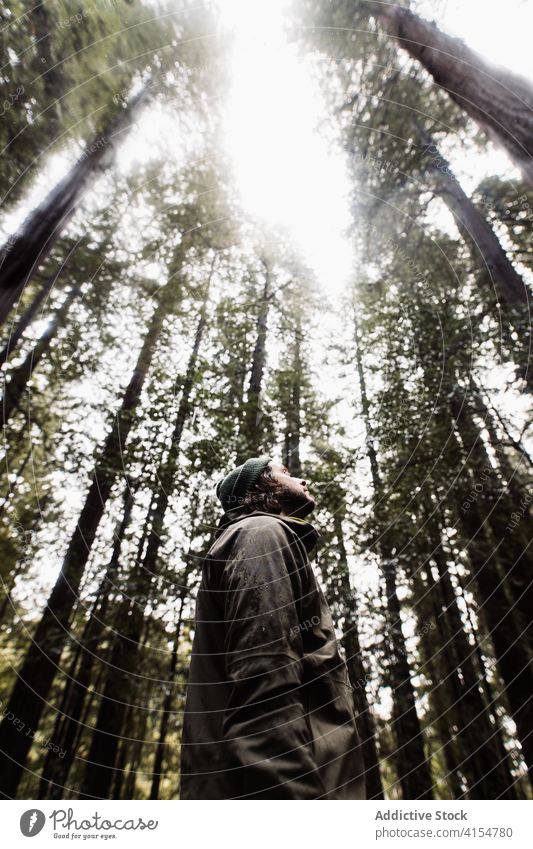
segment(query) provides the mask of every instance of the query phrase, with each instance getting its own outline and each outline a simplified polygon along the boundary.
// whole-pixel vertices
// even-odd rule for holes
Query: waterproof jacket
[[[313,526],[306,521],[235,507],[224,514],[203,565],[203,574],[196,602],[195,627],[183,725],[181,756],[181,799],[365,799],[364,768],[354,713],[353,696],[344,662],[339,654],[330,611],[307,556],[319,537]]]

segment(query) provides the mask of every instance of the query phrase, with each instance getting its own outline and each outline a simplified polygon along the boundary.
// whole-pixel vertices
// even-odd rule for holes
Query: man
[[[364,770],[346,667],[339,654],[330,613],[308,558],[318,536],[313,526],[303,519],[316,507],[305,481],[291,476],[286,468],[265,456],[248,460],[217,483],[217,495],[225,511],[203,566],[203,575],[196,602],[195,629],[184,717],[181,756],[181,799],[365,799]]]

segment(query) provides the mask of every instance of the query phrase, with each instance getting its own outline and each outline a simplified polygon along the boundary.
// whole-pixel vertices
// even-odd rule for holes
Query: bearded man
[[[180,798],[186,799],[365,799],[364,768],[347,668],[339,653],[330,611],[308,558],[319,535],[306,519],[316,505],[304,479],[292,477],[286,467],[266,456],[249,459],[218,482],[216,493],[225,511],[203,565],[203,572],[196,603],[194,634],[182,734]]]

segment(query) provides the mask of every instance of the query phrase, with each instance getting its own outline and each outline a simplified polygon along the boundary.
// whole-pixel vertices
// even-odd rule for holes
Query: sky
[[[334,296],[341,291],[349,277],[354,259],[349,241],[343,234],[350,222],[348,195],[349,181],[343,153],[334,150],[317,129],[326,114],[323,99],[318,86],[310,76],[303,57],[298,57],[295,46],[290,44],[284,30],[287,17],[285,0],[217,0],[224,25],[233,36],[231,89],[224,113],[226,141],[245,210],[270,222],[286,226],[326,290]],[[424,0],[417,5],[421,13],[436,20],[444,30],[463,39],[487,58],[533,79],[533,53],[530,48],[531,14],[524,0],[507,0],[504,13],[502,5],[481,0]],[[451,158],[456,172],[467,189],[472,189],[487,173],[514,174],[505,153],[491,149],[474,158],[459,154]]]

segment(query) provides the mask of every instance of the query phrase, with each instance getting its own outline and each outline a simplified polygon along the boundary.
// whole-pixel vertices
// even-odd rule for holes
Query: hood
[[[308,554],[313,550],[320,536],[315,527],[310,523],[297,517],[287,516],[256,510],[249,512],[242,506],[237,506],[225,512],[221,518],[215,532],[215,539],[218,539],[225,530],[232,525],[246,518],[253,518],[259,516],[265,516],[274,517],[288,526],[301,540],[305,547]]]

